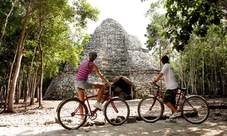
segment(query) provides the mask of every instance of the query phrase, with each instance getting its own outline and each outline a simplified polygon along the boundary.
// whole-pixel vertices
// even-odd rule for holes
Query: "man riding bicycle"
[[[165,121],[172,122],[177,122],[173,119],[179,116],[181,116],[181,113],[176,111],[178,110],[175,108],[176,100],[176,96],[178,89],[178,85],[175,78],[174,74],[174,70],[173,69],[169,63],[169,57],[165,55],[163,56],[162,56],[161,60],[163,67],[160,73],[158,74],[153,83],[155,83],[154,84],[160,80],[164,80],[164,82],[166,86],[166,92],[165,92],[163,101],[166,106],[171,109],[173,114],[169,117],[170,118]]]

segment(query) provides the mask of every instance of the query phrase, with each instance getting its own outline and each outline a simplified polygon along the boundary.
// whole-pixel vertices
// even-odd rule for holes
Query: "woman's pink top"
[[[84,61],[80,66],[76,77],[76,81],[87,81],[88,79],[89,74],[91,74],[93,69],[92,68],[94,64],[94,62],[87,60],[88,61]],[[87,66],[89,62],[89,67],[87,67]]]

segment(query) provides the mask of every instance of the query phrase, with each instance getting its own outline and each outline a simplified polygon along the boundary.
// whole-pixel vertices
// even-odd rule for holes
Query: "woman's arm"
[[[97,67],[94,63],[93,68],[101,79],[103,79],[101,80],[105,82],[110,86],[112,86],[112,84],[103,76],[98,67]]]

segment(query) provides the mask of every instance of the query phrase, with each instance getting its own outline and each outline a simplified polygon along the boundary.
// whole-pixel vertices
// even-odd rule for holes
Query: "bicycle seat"
[[[85,89],[78,87],[76,88],[79,90],[85,90]]]
[[[185,92],[187,89],[188,88],[177,88],[183,92]]]

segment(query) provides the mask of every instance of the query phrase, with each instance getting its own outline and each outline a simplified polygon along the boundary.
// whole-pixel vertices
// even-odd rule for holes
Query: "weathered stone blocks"
[[[112,19],[108,18],[99,25],[91,36],[90,40],[88,44],[84,46],[84,50],[82,54],[82,62],[88,58],[88,53],[91,51],[95,51],[98,53],[98,57],[95,62],[105,77],[110,81],[111,81],[118,76],[125,76],[133,82],[136,87],[135,88],[138,97],[142,97],[150,93],[149,86],[144,86],[147,82],[151,81],[153,77],[157,75],[159,71],[158,64],[154,61],[152,57],[149,53],[149,50],[142,48],[142,44],[136,36],[129,35],[123,28],[119,23]],[[76,69],[74,70],[67,65],[66,66],[65,71],[62,72],[63,75],[59,75],[58,77],[55,77],[49,87],[46,91],[44,98],[47,99],[63,99],[63,97],[71,97],[73,90],[73,83],[75,79]],[[97,81],[101,82],[100,78],[93,72],[89,79],[92,81]],[[69,73],[65,76],[64,73]],[[93,91],[88,93],[94,93]]]

